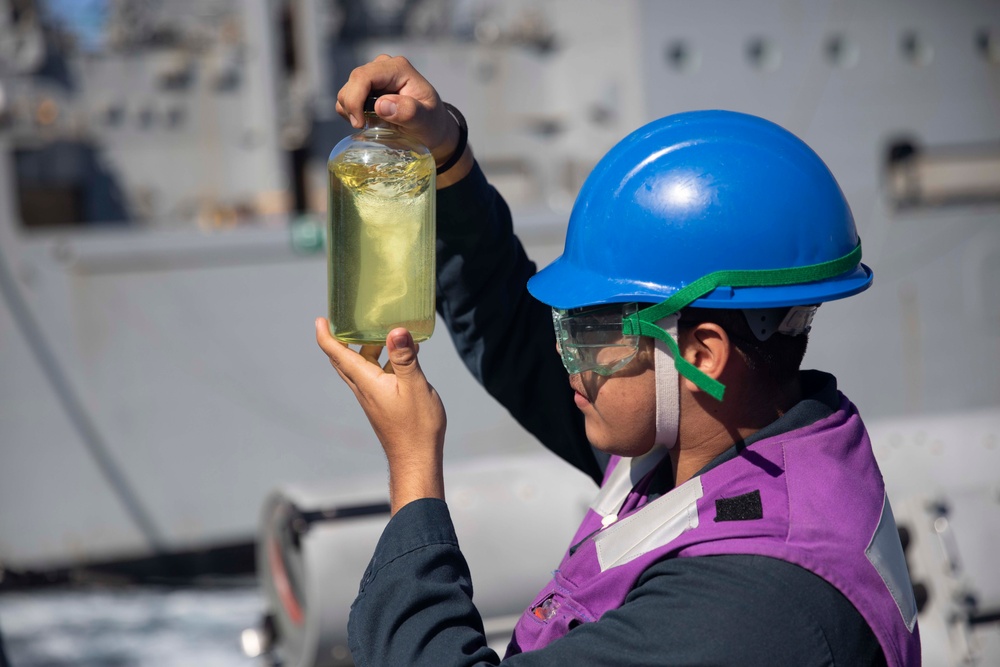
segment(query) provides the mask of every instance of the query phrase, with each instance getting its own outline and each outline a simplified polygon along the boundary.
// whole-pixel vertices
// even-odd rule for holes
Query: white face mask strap
[[[655,445],[670,449],[676,444],[679,424],[679,375],[669,348],[665,342],[655,339],[654,367],[656,391],[656,426]],[[677,323],[679,315],[675,313],[655,322],[676,341],[677,337]]]

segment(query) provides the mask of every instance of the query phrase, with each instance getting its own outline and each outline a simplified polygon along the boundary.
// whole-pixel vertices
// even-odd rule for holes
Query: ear
[[[702,322],[698,324],[679,330],[679,342],[682,355],[686,360],[711,378],[718,380],[724,372],[733,352],[732,344],[725,330],[717,324],[712,322]],[[682,378],[687,390],[693,393],[702,391],[692,381]]]

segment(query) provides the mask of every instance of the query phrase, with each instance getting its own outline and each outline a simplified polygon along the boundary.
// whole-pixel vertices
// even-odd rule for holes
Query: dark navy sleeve
[[[477,163],[467,178],[437,193],[437,307],[465,364],[487,391],[510,412],[516,420],[550,450],[599,482],[607,458],[596,455],[586,438],[583,416],[574,404],[567,376],[555,348],[550,308],[531,297],[525,286],[536,270],[513,231],[510,211],[501,196],[489,185]]]
[[[358,667],[389,665],[467,667],[502,664],[511,667],[550,667],[554,665],[615,665],[621,667],[645,665],[885,665],[884,659],[875,637],[858,612],[834,587],[810,572],[780,560],[756,556],[722,556],[666,559],[648,568],[620,608],[606,613],[599,621],[581,625],[547,647],[502,661],[486,644],[482,620],[472,601],[472,582],[444,501],[429,499],[407,504],[391,519],[379,543],[351,611],[348,630],[351,652]]]
[[[611,641],[620,649],[615,665],[739,665],[748,667],[782,665],[886,665],[877,639],[861,615],[837,589],[818,576],[798,566],[774,558],[744,555],[665,559],[647,569],[619,609],[608,612],[596,623],[582,625],[570,632],[562,641],[573,639],[579,642],[579,651],[572,654],[557,642],[551,646],[553,664],[605,664],[585,661],[586,651]]]
[[[487,647],[481,617],[472,603],[472,584],[466,562],[461,553],[446,504],[438,499],[422,499],[407,504],[392,517],[382,535],[362,580],[359,594],[352,605],[348,625],[349,645],[356,667],[396,666],[499,665],[498,655]]]

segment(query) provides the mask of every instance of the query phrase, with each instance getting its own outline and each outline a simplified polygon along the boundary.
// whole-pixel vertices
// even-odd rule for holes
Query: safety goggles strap
[[[714,398],[722,401],[725,386],[708,376],[681,357],[678,346],[669,334],[655,324],[659,320],[680,310],[702,296],[721,286],[736,287],[767,287],[800,284],[828,279],[852,270],[860,264],[862,253],[860,239],[858,244],[850,253],[830,261],[806,266],[776,269],[740,270],[726,270],[710,273],[689,284],[664,301],[627,316],[623,322],[623,334],[648,336],[664,341],[671,349],[678,372]]]
[[[717,400],[721,401],[726,387],[721,383],[705,374],[699,369],[682,357],[676,341],[664,330],[654,323],[639,319],[638,324],[639,335],[651,337],[664,341],[670,350],[674,360],[675,367],[680,374],[693,382],[701,389]],[[629,328],[626,323],[623,327],[627,332]]]

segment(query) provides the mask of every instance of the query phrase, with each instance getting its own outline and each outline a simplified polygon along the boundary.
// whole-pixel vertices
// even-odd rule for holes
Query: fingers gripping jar
[[[400,326],[408,328],[416,342],[430,338],[435,324],[435,162],[429,150],[374,113],[376,93],[366,99],[364,129],[336,144],[328,161],[328,296],[331,333],[342,342],[358,344],[384,344],[389,331]]]

